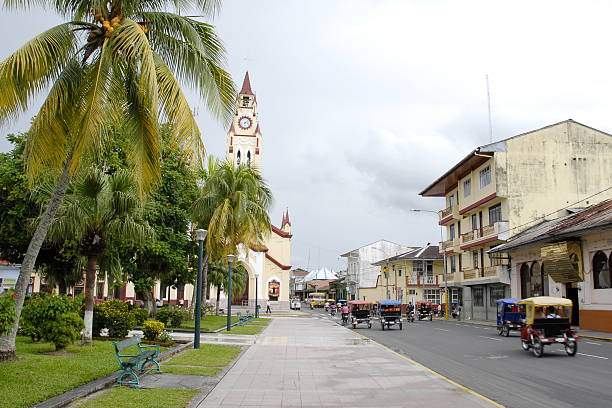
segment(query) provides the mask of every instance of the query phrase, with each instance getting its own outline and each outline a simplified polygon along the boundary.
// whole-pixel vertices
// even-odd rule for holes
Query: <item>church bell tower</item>
[[[261,161],[261,133],[257,115],[257,102],[256,97],[251,88],[249,73],[246,72],[241,89],[236,100],[234,117],[227,135],[227,151],[226,156],[227,160],[236,164],[241,164],[260,169]]]

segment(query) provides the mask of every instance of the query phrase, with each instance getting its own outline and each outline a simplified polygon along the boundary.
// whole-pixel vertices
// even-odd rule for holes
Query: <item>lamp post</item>
[[[447,275],[446,258],[446,254],[444,248],[442,248],[443,252],[443,273],[445,289],[445,320],[448,320],[449,316],[449,299],[448,286]],[[431,210],[415,209],[411,209],[408,211],[417,212],[423,212],[432,213],[438,216],[438,212]],[[443,227],[444,226],[440,225],[440,245],[443,246]]]
[[[255,274],[255,278],[256,282],[255,287],[255,317],[258,318],[259,318],[258,296],[258,285],[259,271],[256,271]]]
[[[228,259],[228,289],[227,298],[228,302],[227,309],[227,319],[226,330],[231,332],[231,315],[232,293],[232,266],[235,255],[229,254],[231,255],[227,255]]]
[[[198,229],[196,232],[196,237],[199,243],[198,252],[198,269],[196,281],[196,289],[195,321],[194,342],[194,349],[200,349],[200,339],[201,335],[200,331],[201,323],[201,313],[202,291],[203,283],[202,281],[203,275],[204,241],[208,231],[203,229]]]

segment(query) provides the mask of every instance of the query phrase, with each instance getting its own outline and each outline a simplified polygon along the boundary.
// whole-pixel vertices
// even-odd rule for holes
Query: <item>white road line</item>
[[[610,358],[606,357],[605,357],[593,355],[582,353],[578,353],[576,354],[580,355],[596,358],[608,360]]]
[[[439,328],[434,328],[434,329],[442,331],[449,331],[451,330]]]
[[[601,345],[600,343],[585,341],[583,342],[586,343],[599,346]]]
[[[501,339],[495,338],[484,336],[477,336],[479,337],[488,339],[498,341],[504,341]]]

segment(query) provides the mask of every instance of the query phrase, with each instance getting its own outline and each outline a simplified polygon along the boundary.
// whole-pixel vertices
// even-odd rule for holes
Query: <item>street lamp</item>
[[[445,289],[445,320],[448,320],[449,314],[449,296],[448,289],[447,272],[446,259],[446,255],[445,251],[443,247],[443,227],[444,226],[440,225],[440,245],[442,246],[443,260],[443,273]],[[409,209],[409,211],[416,212],[423,212],[432,213],[438,216],[438,212],[432,210],[414,209]]]
[[[260,273],[261,272],[257,271],[255,273],[255,278],[256,282],[255,287],[255,317],[258,318],[259,318],[259,314],[258,297],[258,280]]]
[[[229,254],[231,255],[227,255],[228,261],[228,291],[227,298],[228,302],[227,309],[227,325],[226,329],[228,332],[231,331],[231,315],[232,293],[232,265],[235,255]]]
[[[204,241],[208,231],[203,229],[199,229],[195,231],[196,233],[196,237],[199,243],[198,252],[198,269],[196,281],[196,289],[195,321],[194,344],[194,349],[200,349],[200,339],[201,335],[200,331],[201,323],[201,314],[202,290],[203,284],[202,279],[204,251]]]

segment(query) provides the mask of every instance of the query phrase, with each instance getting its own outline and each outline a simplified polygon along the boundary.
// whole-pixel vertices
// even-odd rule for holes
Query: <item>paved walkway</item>
[[[246,352],[198,407],[383,407],[387,408],[400,407],[448,406],[455,408],[490,407],[495,405],[450,383],[391,351],[325,319],[287,317],[274,319],[254,344]]]

